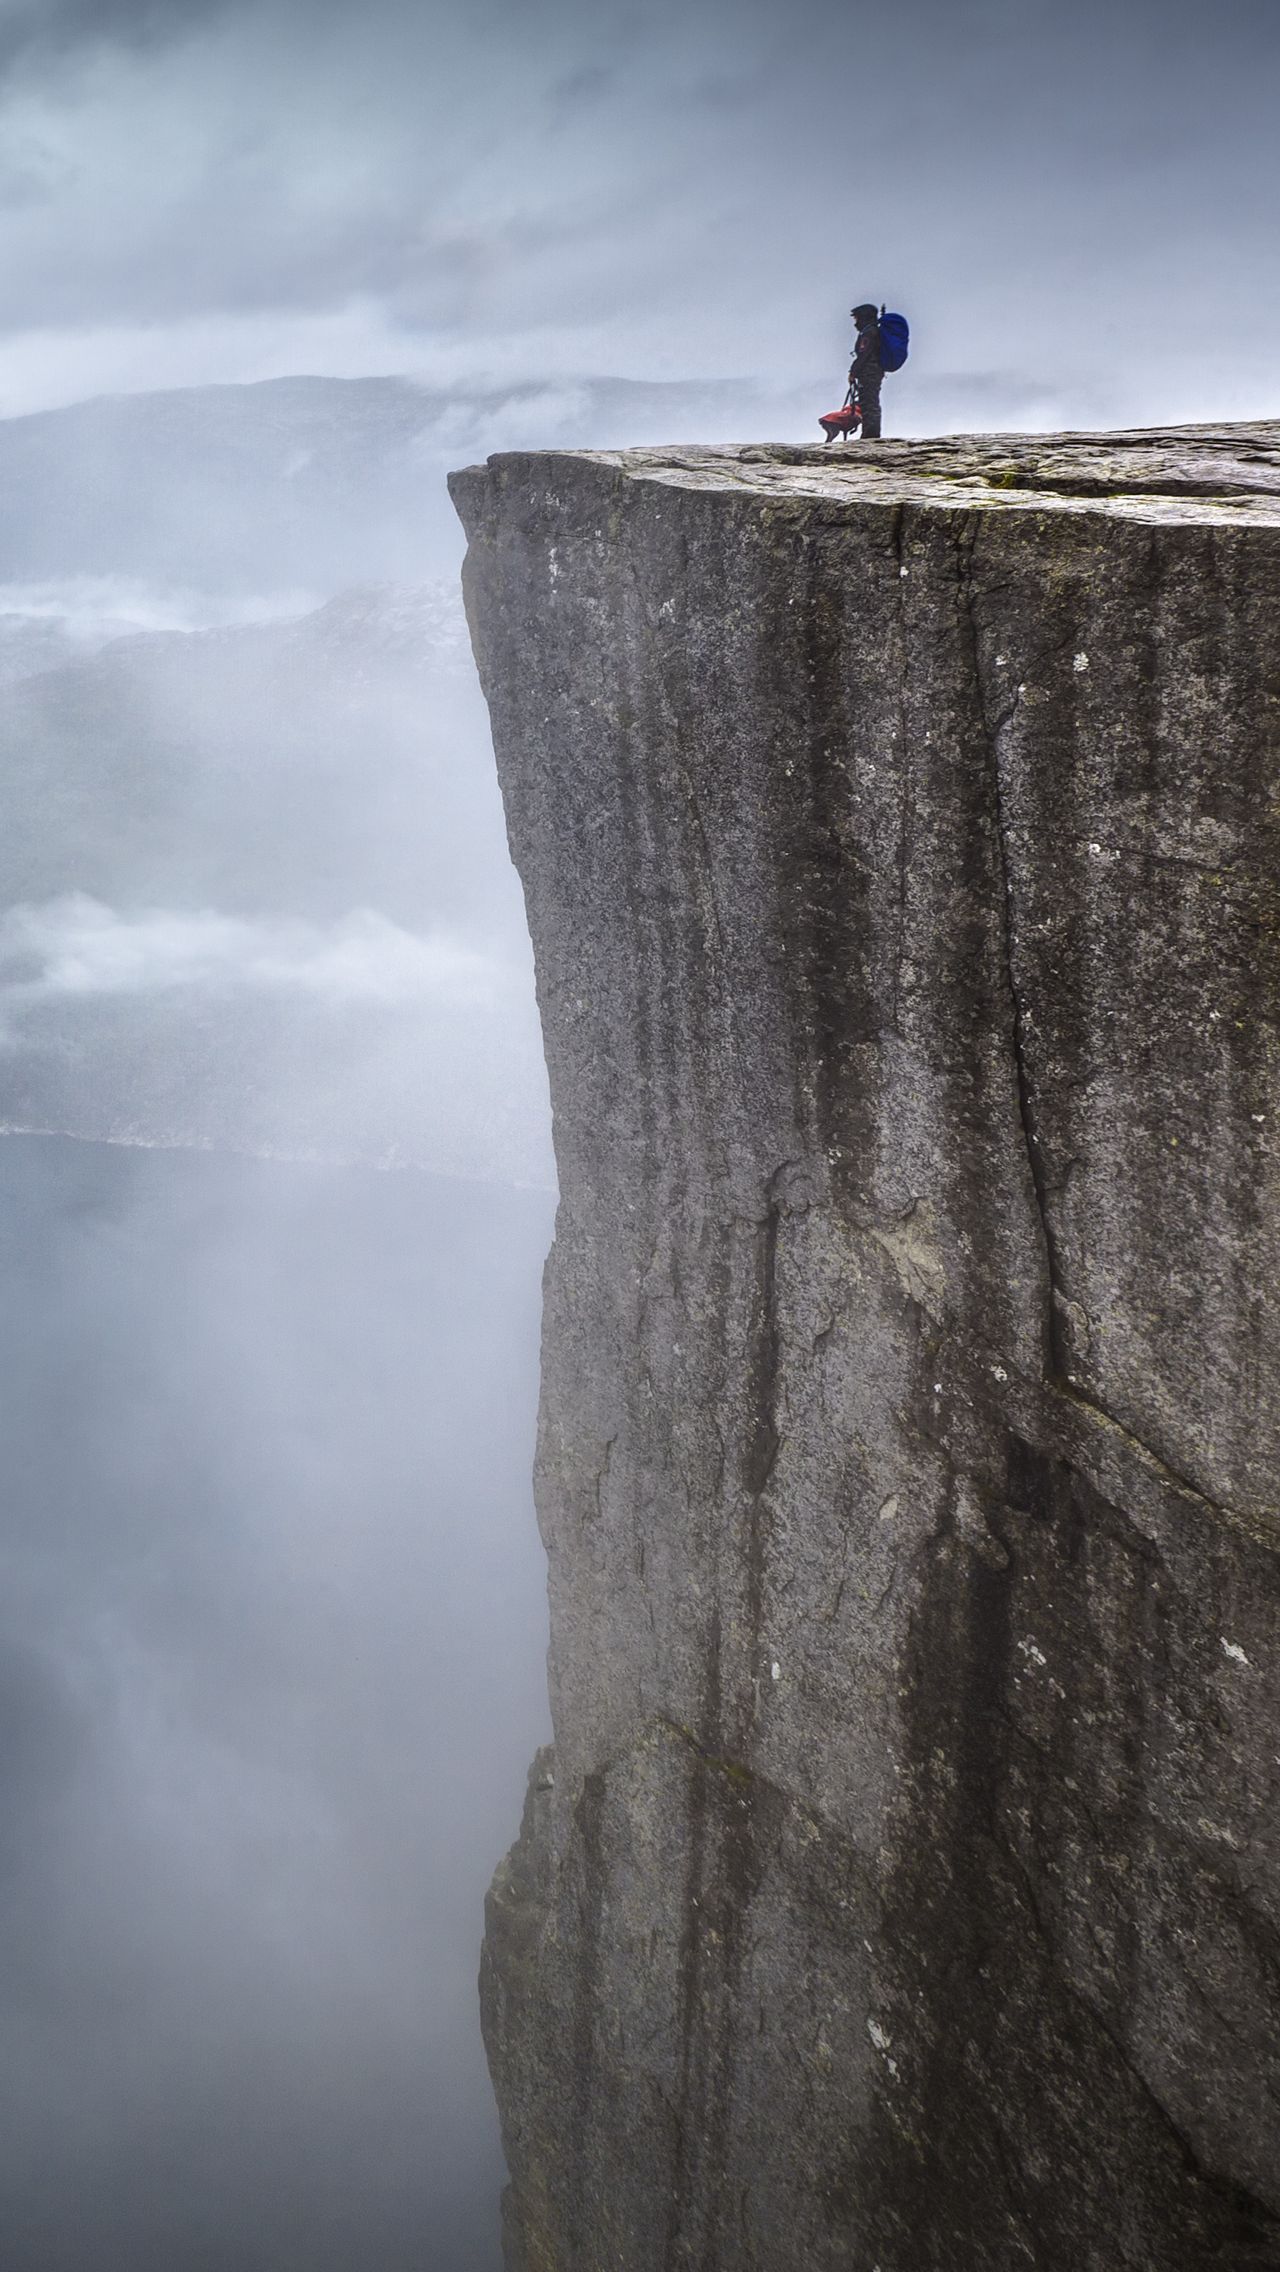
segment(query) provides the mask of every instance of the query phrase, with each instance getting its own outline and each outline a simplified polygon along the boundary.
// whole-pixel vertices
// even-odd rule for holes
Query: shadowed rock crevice
[[[1280,428],[874,444],[840,458],[784,447],[496,458],[454,480],[468,534],[467,603],[537,955],[562,1197],[547,1281],[537,1500],[550,1561],[555,1762],[536,1768],[523,1830],[489,1897],[482,2004],[512,2178],[504,2235],[515,2272],[1280,2272],[1280,1782],[1280,1183]]]
[[[976,514],[957,544],[958,588],[968,638],[978,714],[989,751],[992,801],[999,870],[1000,923],[1004,973],[1008,989],[1017,1109],[1043,1245],[1046,1280],[1044,1363],[1047,1376],[1058,1382],[1067,1376],[1067,1359],[1059,1310],[1063,1301],[1058,1244],[1052,1221],[1031,1066],[1028,1011],[1017,977],[1017,915],[1015,903],[1015,858],[1002,773],[1001,735],[1016,717],[1020,696],[1016,688],[1002,711],[994,714],[984,672],[974,562],[982,525]]]

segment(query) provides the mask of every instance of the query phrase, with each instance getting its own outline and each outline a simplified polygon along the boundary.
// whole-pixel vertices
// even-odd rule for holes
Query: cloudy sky
[[[886,296],[914,317],[917,352],[898,394],[900,425],[1017,414],[1021,421],[1266,414],[1280,332],[1275,104],[1280,18],[1273,0],[1125,0],[901,0],[879,9],[837,0],[363,0],[4,0],[0,7],[0,409],[15,412],[104,390],[311,372],[416,371],[439,377],[619,372],[649,377],[748,375],[806,385],[841,366],[851,297]]]

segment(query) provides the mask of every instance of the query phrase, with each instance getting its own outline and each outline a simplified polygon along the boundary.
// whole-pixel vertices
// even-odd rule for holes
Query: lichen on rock
[[[490,1899],[483,2009],[511,2173],[506,2252],[515,2272],[1221,2272],[1280,2265],[1280,1310],[1280,426],[873,445],[841,458],[788,448],[501,456],[453,481],[468,535],[467,602],[537,959],[562,1195],[546,1290],[537,1500],[550,1566],[554,1747]]]

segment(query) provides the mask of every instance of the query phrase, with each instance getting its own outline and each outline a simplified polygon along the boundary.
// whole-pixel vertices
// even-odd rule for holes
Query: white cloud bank
[[[0,1000],[11,1012],[62,1000],[133,996],[187,989],[219,997],[243,991],[306,997],[336,1009],[362,1004],[497,1009],[524,980],[491,950],[482,950],[444,928],[417,934],[368,909],[357,910],[328,926],[285,917],[247,919],[221,913],[160,910],[124,913],[78,893],[36,905],[16,905],[0,917]]]
[[[244,624],[271,624],[298,619],[322,604],[320,594],[300,589],[228,595],[175,586],[160,589],[131,576],[77,575],[54,580],[0,583],[0,618],[13,617],[55,625],[72,642],[92,650],[113,639],[137,633],[188,632]]]
[[[417,932],[364,908],[330,922],[154,908],[127,912],[81,894],[13,907],[0,920],[0,1132],[54,1131],[117,1144],[227,1150],[267,1157],[417,1166],[441,1175],[548,1188],[553,1182],[547,1086],[527,951],[443,926]]]

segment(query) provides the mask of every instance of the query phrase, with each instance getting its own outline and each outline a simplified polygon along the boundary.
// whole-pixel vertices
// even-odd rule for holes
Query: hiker
[[[896,373],[904,367],[909,353],[910,330],[906,317],[882,307],[878,314],[873,303],[862,303],[850,311],[858,328],[846,399],[840,409],[823,415],[818,420],[828,444],[838,439],[846,441],[857,436],[860,426],[863,439],[881,439],[881,384],[884,373]]]
[[[851,315],[858,329],[849,376],[850,387],[860,410],[862,439],[867,440],[881,438],[881,388],[884,366],[880,329],[876,305],[863,303],[851,309]]]

